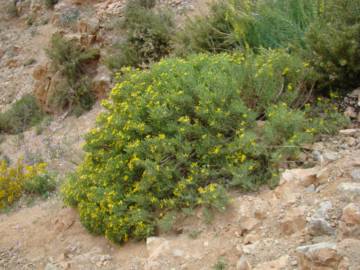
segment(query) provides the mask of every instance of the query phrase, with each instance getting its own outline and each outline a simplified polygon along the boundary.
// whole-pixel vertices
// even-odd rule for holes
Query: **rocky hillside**
[[[197,214],[176,225],[177,233],[148,238],[145,243],[134,242],[121,246],[114,245],[99,237],[89,235],[79,222],[77,214],[72,210],[64,207],[57,198],[21,209],[8,215],[0,215],[0,229],[2,233],[0,244],[0,269],[144,269],[148,270],[189,269],[237,269],[241,270],[252,269],[260,270],[276,269],[280,270],[311,269],[359,269],[360,231],[360,130],[342,130],[338,136],[331,138],[326,138],[307,149],[309,154],[304,155],[305,162],[316,166],[305,169],[294,169],[285,171],[279,186],[273,190],[265,188],[256,193],[232,194],[231,208],[223,214],[217,215],[211,224],[206,224]]]

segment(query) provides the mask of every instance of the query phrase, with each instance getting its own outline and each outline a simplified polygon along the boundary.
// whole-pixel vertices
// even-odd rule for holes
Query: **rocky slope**
[[[314,167],[303,169],[292,169],[284,172],[279,186],[273,190],[266,188],[258,192],[245,194],[233,193],[231,206],[225,213],[217,214],[212,223],[206,224],[200,216],[200,211],[176,225],[176,233],[147,238],[146,243],[135,242],[119,246],[113,245],[103,238],[89,235],[81,225],[77,215],[72,209],[65,208],[58,198],[39,203],[32,207],[25,207],[16,212],[0,216],[0,269],[141,269],[148,270],[191,269],[254,269],[258,270],[279,269],[288,270],[303,269],[343,269],[356,270],[360,268],[360,129],[343,130],[336,138],[326,138],[308,148],[307,162],[315,163]],[[216,266],[227,265],[227,268],[212,268]]]

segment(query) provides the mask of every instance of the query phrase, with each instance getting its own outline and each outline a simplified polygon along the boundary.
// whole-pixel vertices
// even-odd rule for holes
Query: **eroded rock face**
[[[305,270],[337,270],[340,263],[342,259],[342,255],[338,254],[337,247],[336,243],[330,242],[323,242],[317,244],[311,245],[301,246],[296,249],[296,253],[297,252],[300,269]]]

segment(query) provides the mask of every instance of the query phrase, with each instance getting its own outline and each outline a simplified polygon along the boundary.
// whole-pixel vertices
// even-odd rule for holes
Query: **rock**
[[[243,249],[244,254],[253,254],[256,250],[256,249],[258,246],[259,242],[255,242],[255,243],[247,245],[245,245],[242,247],[242,251]]]
[[[249,244],[254,243],[259,240],[261,239],[261,235],[257,233],[253,232],[252,232],[248,234],[247,234],[244,239],[244,244]]]
[[[327,151],[323,153],[324,160],[327,161],[335,161],[339,159],[340,157],[339,153],[331,151]]]
[[[316,175],[317,179],[317,182],[319,185],[327,183],[330,181],[331,171],[331,166],[326,166],[318,171]]]
[[[330,224],[328,221],[329,217],[329,212],[332,208],[333,207],[331,202],[329,201],[325,201],[321,203],[319,208],[315,213],[310,219],[308,225],[308,229],[310,234],[312,235],[316,235],[316,236],[325,234],[328,235],[333,235],[335,234],[335,230]]]
[[[338,252],[336,243],[328,242],[321,242],[323,243],[312,244],[314,245],[301,246],[296,249],[296,251],[298,258],[300,269],[309,270],[323,270],[332,269],[337,270],[342,257]]]
[[[104,66],[99,66],[97,70],[97,74],[94,78],[92,82],[92,87],[93,91],[98,99],[102,99],[106,97],[111,87],[111,75],[108,69]]]
[[[55,264],[51,263],[47,263],[44,269],[45,270],[59,270],[59,269]]]
[[[347,237],[360,238],[360,204],[350,203],[343,210],[339,228],[340,228],[340,237],[343,238]]]
[[[241,234],[244,234],[252,230],[259,224],[259,220],[255,218],[249,217],[243,217],[245,218],[241,218],[240,221]]]
[[[284,255],[277,259],[272,261],[266,262],[256,265],[257,266],[253,269],[256,270],[272,270],[270,269],[279,270],[284,270],[289,268],[287,268],[289,260],[289,256],[288,255]]]
[[[165,238],[159,237],[148,237],[146,240],[146,247],[148,252],[150,256],[152,256],[160,252],[162,252],[160,251],[169,247],[169,242]]]
[[[360,129],[346,129],[344,130],[340,130],[339,133],[343,135],[352,136],[358,134],[356,133],[360,133]]]
[[[316,175],[319,170],[318,166],[313,168],[305,169],[297,169],[287,170],[282,174],[280,182],[280,185],[286,182],[295,182],[300,185],[304,187],[306,187],[312,184],[315,184],[316,180]]]
[[[357,118],[357,114],[355,108],[349,106],[345,109],[344,114],[345,116],[351,118]]]
[[[360,182],[360,169],[355,169],[351,171],[351,176],[353,181],[358,182]]]
[[[338,187],[338,190],[343,193],[345,194],[343,195],[359,196],[360,194],[360,183],[344,182],[345,183],[341,183]]]
[[[178,249],[174,249],[172,252],[172,255],[175,257],[184,257],[185,252],[182,250]]]
[[[248,261],[247,260],[244,256],[241,256],[241,257],[236,264],[236,269],[239,270],[251,270],[252,268]]]
[[[290,209],[290,210],[286,215],[280,222],[280,228],[282,232],[286,235],[290,235],[294,233],[298,232],[305,228],[306,224],[306,218],[305,220],[304,210],[300,208],[292,208],[294,209]]]
[[[80,33],[84,33],[92,35],[96,35],[96,34],[99,29],[99,21],[96,17],[92,17],[94,18],[84,19],[83,19],[79,21],[77,26],[78,30]]]
[[[338,243],[337,246],[338,253],[344,257],[342,261],[339,265],[339,270],[355,270],[359,269],[360,263],[360,258],[359,254],[360,246],[360,240],[356,239],[347,238]]]

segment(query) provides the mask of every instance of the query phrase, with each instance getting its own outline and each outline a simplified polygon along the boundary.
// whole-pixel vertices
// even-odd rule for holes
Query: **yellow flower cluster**
[[[22,160],[19,160],[13,167],[9,167],[6,161],[2,160],[0,163],[0,209],[10,205],[19,198],[20,198],[23,192],[24,183],[32,178],[45,172],[46,164],[44,163],[39,163],[32,166],[28,166],[23,164]]]

